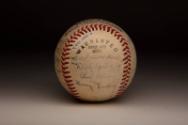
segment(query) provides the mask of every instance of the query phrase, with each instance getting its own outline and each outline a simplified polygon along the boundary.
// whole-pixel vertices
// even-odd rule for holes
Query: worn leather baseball
[[[111,99],[120,95],[125,91],[130,84],[134,75],[136,67],[136,54],[134,46],[130,38],[125,31],[124,31],[118,26],[108,21],[103,20],[99,19],[88,19],[90,20],[85,20],[78,23],[73,26],[63,35],[58,43],[57,47],[55,51],[55,67],[56,73],[61,84],[70,94],[79,99],[89,101],[102,101]]]

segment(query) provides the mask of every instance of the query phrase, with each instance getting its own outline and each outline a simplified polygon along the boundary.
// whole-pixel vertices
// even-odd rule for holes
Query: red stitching
[[[77,32],[74,32],[67,41],[65,41],[62,54],[61,56],[62,72],[64,80],[69,90],[72,95],[78,98],[80,98],[79,95],[79,94],[76,89],[76,88],[72,82],[73,82],[72,78],[70,74],[70,72],[68,66],[70,57],[69,57],[71,49],[71,48],[73,45],[72,43],[76,42],[76,41],[80,36],[84,34],[84,33],[81,32],[83,31],[77,30]]]
[[[129,69],[125,69],[127,70],[123,70],[123,73],[128,73],[129,75],[130,71]],[[124,75],[125,74],[123,74],[123,75]]]
[[[63,71],[64,74],[69,74],[71,72],[69,71]]]
[[[95,31],[96,30],[98,30],[98,24],[94,24]]]
[[[103,26],[102,28],[103,24],[99,24],[99,29],[102,30],[103,28]]]
[[[128,65],[123,67],[124,70],[122,71],[126,71],[131,69],[130,68]],[[123,74],[123,76],[124,76],[124,75]]]
[[[71,50],[71,49],[67,47],[63,47],[63,51],[66,52]]]
[[[131,60],[132,59],[128,59],[125,63],[124,61],[124,64],[128,64]]]
[[[77,32],[83,35],[84,35],[84,31],[83,33],[79,28],[77,31]]]
[[[117,92],[117,95],[121,95],[127,88],[127,85],[123,86],[120,86],[120,88]]]
[[[71,76],[68,76],[64,75],[64,78],[69,79],[67,78],[71,78]]]
[[[115,31],[114,35],[116,38],[119,34],[119,32],[117,31]]]
[[[120,88],[122,89],[126,88],[125,84],[123,85],[121,85]],[[117,90],[120,91],[122,90]]]
[[[121,34],[117,34],[117,38],[118,40],[123,36]]]
[[[131,58],[131,57],[132,56],[128,55],[122,60],[125,61]]]
[[[131,71],[127,71],[129,72],[125,72],[128,74],[124,74],[122,77],[122,80],[123,82],[127,80],[128,78],[129,80],[130,75],[128,73]]]
[[[72,39],[71,39],[66,42],[70,43],[74,43],[76,41]]]
[[[126,78],[122,78],[122,81],[127,81],[127,78],[129,77],[124,77]]]
[[[115,31],[115,29],[111,29],[111,33],[112,35]]]
[[[67,67],[62,66],[62,70],[64,71],[69,68]]]
[[[116,94],[118,95],[118,96],[123,94],[123,93],[127,88],[127,86],[126,86],[124,87],[123,87],[119,90],[118,90]]]
[[[101,31],[102,28],[105,32],[106,29],[108,33],[109,32],[121,42],[119,43],[122,43],[123,50],[122,51],[124,52],[124,56],[125,56],[123,60],[124,62],[125,67],[124,68],[122,77],[122,81],[121,86],[120,86],[118,91],[122,91],[122,92],[126,89],[122,89],[122,85],[124,86],[123,88],[127,88],[127,87],[129,80],[131,68],[131,58],[130,49],[128,45],[128,42],[123,36],[120,32],[108,25],[108,26],[103,24],[103,27],[102,24],[94,24],[94,28],[93,29],[93,25],[90,25],[92,30],[94,30],[95,27],[95,30],[98,30],[98,26]],[[116,94],[116,96],[120,95],[120,93],[118,94]]]
[[[124,82],[120,83],[122,85],[126,85],[127,84],[124,80]]]
[[[122,51],[124,52],[124,57],[123,61],[125,66],[124,67],[122,78],[122,82],[118,90],[118,91],[122,91],[121,93],[126,89],[124,88],[128,88],[127,87],[129,80],[131,68],[131,56],[130,49],[128,45],[128,42],[119,31],[112,27],[108,25],[104,25],[104,23],[102,27],[102,24],[95,24],[94,26],[96,30],[98,30],[98,26],[101,31],[101,27],[105,32],[106,29],[108,33],[109,32],[115,37],[119,40],[122,45],[123,49]],[[120,95],[120,93],[118,93],[114,96],[116,96]],[[93,29],[92,25],[90,25],[91,27],[91,29]],[[123,89],[122,87],[123,85]]]
[[[73,86],[69,86],[69,89],[75,89],[77,88]]]
[[[77,90],[73,89],[72,90],[72,91],[74,94],[77,93]]]
[[[93,26],[93,24],[88,25],[91,27],[92,31],[94,31],[95,30]]]
[[[62,65],[66,65],[70,63],[68,62],[61,61]]]
[[[73,86],[75,84],[71,83],[68,83],[67,86]]]
[[[69,52],[62,52],[62,56],[66,56],[70,54]]]
[[[125,41],[126,43],[126,39],[121,37],[120,43],[124,42]]]
[[[105,25],[102,26],[104,31],[106,30],[107,25],[103,24]]]
[[[80,37],[81,37],[81,35],[78,31],[77,33],[75,32],[74,32],[74,35]]]
[[[124,67],[123,69],[122,80],[119,87],[117,92],[114,96],[118,96],[122,94],[126,89],[127,88],[130,77],[131,67],[131,54],[128,42],[126,38],[124,38],[124,37],[119,30],[107,24],[100,23],[96,23],[92,24],[87,24],[78,28],[79,29],[73,32],[73,33],[68,39],[65,43],[63,48],[62,57],[61,59],[63,76],[67,85],[69,89],[71,94],[78,98],[80,98],[74,83],[73,82],[72,77],[69,75],[65,75],[70,73],[69,69],[67,65],[69,64],[68,60],[71,58],[69,57],[71,48],[69,47],[73,46],[72,43],[76,42],[77,39],[83,35],[89,32],[98,30],[107,31],[119,40],[123,49],[122,49],[124,56],[123,61]]]
[[[120,91],[125,88],[127,87],[128,83],[126,82],[123,83],[125,84],[121,84],[120,87],[118,91]]]
[[[129,77],[129,75],[128,74],[124,74],[123,77],[124,78],[125,77]]]
[[[127,46],[128,44],[129,43],[125,42],[121,45],[123,46]]]
[[[75,40],[79,39],[77,38],[79,37],[73,36],[71,34],[70,39]]]
[[[91,29],[87,26],[89,25],[86,25],[86,29],[90,32],[91,32]]]
[[[124,89],[123,87],[122,89],[117,91],[116,95],[118,96],[122,95],[127,88],[127,85]]]
[[[87,29],[86,31],[84,27],[82,27],[81,30],[82,31],[86,33],[88,32]]]
[[[67,57],[63,56],[62,59],[64,61],[70,59],[70,57]]]
[[[74,80],[69,80],[65,79],[65,82],[68,83],[72,82]]]
[[[69,47],[68,48],[74,45],[65,43],[65,47]]]
[[[129,50],[129,47],[127,46],[125,46],[123,50],[124,51]]]
[[[109,26],[107,26],[107,32],[110,32],[111,27]]]
[[[127,56],[125,55],[130,54],[130,52],[131,51],[127,50],[124,52],[124,56]]]
[[[123,67],[125,68],[123,69],[129,69],[130,67],[130,63],[129,63]]]

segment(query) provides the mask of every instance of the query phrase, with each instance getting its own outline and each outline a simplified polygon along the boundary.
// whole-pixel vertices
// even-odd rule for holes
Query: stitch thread
[[[115,93],[114,97],[121,95],[126,89],[128,87],[128,83],[130,78],[131,66],[131,56],[130,49],[128,45],[128,42],[118,30],[109,25],[100,23],[96,23],[92,24],[87,24],[83,26],[82,26],[72,33],[72,34],[65,43],[63,49],[62,55],[61,57],[62,61],[61,62],[62,66],[62,70],[63,76],[67,86],[70,91],[71,94],[78,98],[80,98],[79,94],[77,90],[70,74],[69,68],[68,68],[70,57],[69,57],[71,49],[70,47],[74,46],[71,44],[74,43],[75,43],[78,38],[87,33],[90,32],[99,30],[108,32],[110,33],[120,42],[123,49],[124,56],[123,61],[122,59],[124,65],[122,78],[122,82],[121,82],[117,92]]]

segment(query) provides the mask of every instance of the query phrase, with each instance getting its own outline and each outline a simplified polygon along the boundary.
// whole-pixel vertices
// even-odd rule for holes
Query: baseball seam
[[[65,42],[63,46],[63,49],[61,57],[62,72],[64,80],[69,90],[72,95],[78,98],[80,98],[79,93],[76,88],[74,83],[72,79],[71,73],[68,66],[70,58],[70,54],[71,48],[78,38],[90,32],[95,31],[99,31],[97,30],[109,32],[111,34],[120,42],[123,49],[122,50],[124,54],[123,55],[124,57],[122,61],[123,61],[124,68],[123,69],[122,79],[119,87],[117,91],[116,93],[115,91],[114,97],[121,95],[126,89],[128,87],[128,83],[130,79],[131,65],[131,54],[130,49],[128,45],[128,42],[120,32],[115,28],[107,24],[97,23],[93,23],[95,24],[87,24],[78,28],[78,29],[71,34]]]

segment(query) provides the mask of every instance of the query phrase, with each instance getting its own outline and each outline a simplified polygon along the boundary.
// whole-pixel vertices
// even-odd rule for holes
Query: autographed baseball
[[[111,99],[116,97],[122,94],[127,88],[130,84],[134,75],[136,67],[136,54],[134,46],[130,38],[125,31],[124,31],[118,26],[108,21],[103,20],[99,19],[88,19],[80,22],[71,27],[61,38],[57,46],[55,53],[55,69],[59,80],[62,85],[70,94],[79,99],[89,101],[102,101]]]

